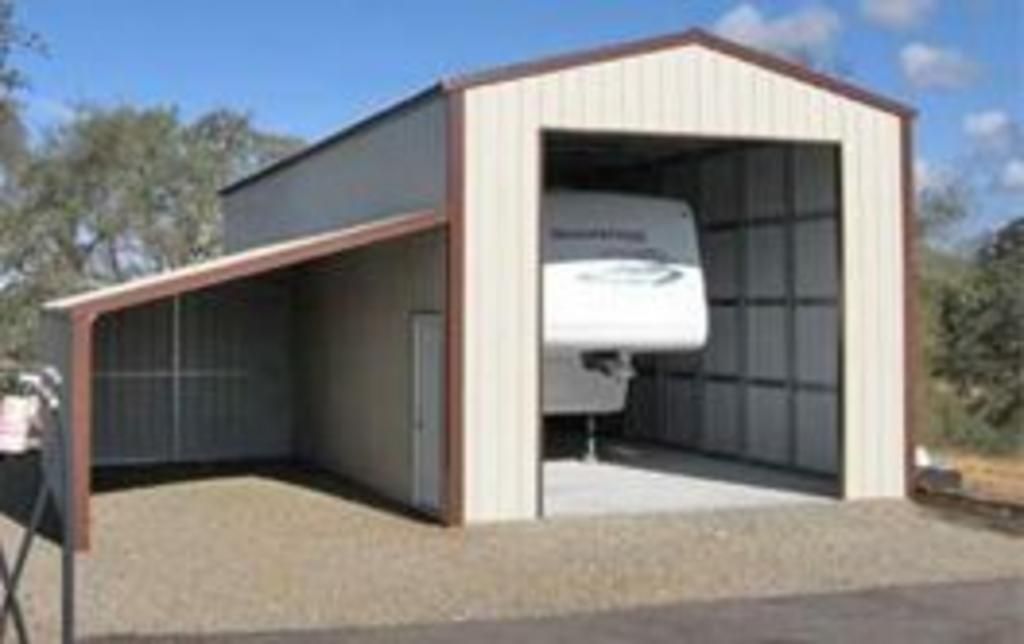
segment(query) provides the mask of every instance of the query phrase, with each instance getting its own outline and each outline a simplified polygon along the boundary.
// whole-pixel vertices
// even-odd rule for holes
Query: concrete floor
[[[606,441],[602,444],[601,457],[597,462],[585,462],[577,458],[560,458],[546,461],[544,465],[544,511],[546,517],[657,513],[746,508],[798,503],[827,503],[833,499],[834,482],[823,478],[651,446]]]

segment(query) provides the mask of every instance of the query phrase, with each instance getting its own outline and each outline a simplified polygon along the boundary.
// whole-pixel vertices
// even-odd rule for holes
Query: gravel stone
[[[623,517],[590,517],[476,526],[462,530],[443,529],[396,513],[341,486],[300,484],[294,475],[253,474],[190,480],[101,493],[94,496],[94,550],[79,557],[79,630],[82,635],[254,632],[548,616],[715,599],[780,596],[944,582],[1024,577],[1024,539],[959,522],[905,501],[868,501]],[[22,600],[39,641],[49,641],[58,618],[59,550],[51,543],[41,541],[30,562]],[[0,516],[0,538],[11,547],[17,527]]]

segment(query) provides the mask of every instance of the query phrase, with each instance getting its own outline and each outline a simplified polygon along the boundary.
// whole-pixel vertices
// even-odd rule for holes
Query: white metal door
[[[414,314],[412,319],[413,347],[413,395],[414,503],[417,508],[433,513],[440,511],[443,402],[443,327],[441,314],[433,313]]]

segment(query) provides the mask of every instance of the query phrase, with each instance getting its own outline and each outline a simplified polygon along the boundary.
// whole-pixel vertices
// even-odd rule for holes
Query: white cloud
[[[1019,126],[1005,110],[992,109],[966,115],[963,122],[964,132],[978,148],[983,151],[999,154],[1005,154],[1014,149],[1019,137]]]
[[[1003,168],[1000,178],[1000,184],[1003,189],[1014,192],[1024,192],[1024,159],[1020,158],[1013,158],[1008,161]]]
[[[808,6],[788,14],[772,18],[767,17],[751,4],[741,4],[719,18],[714,27],[714,31],[721,36],[737,42],[774,53],[790,59],[811,63],[820,62],[829,56],[834,42],[842,28],[842,23],[837,13],[825,7],[814,5]]]
[[[861,9],[863,14],[868,20],[885,27],[896,29],[904,29],[920,24],[936,5],[935,0],[861,0]]]
[[[909,82],[919,88],[956,89],[966,87],[977,77],[979,69],[977,63],[958,50],[937,47],[918,42],[906,45],[900,52],[900,62],[903,73]]]

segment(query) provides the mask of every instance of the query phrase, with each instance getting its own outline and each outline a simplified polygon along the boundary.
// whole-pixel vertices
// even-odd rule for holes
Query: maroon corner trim
[[[446,184],[446,200],[448,227],[446,309],[446,481],[443,520],[446,525],[456,526],[465,524],[464,437],[464,377],[463,373],[465,242],[465,146],[464,92],[452,90],[447,99]]]
[[[904,390],[904,424],[905,492],[908,497],[913,496],[915,485],[915,439],[919,429],[920,417],[921,391],[924,376],[920,342],[919,305],[919,290],[916,255],[917,235],[915,192],[913,168],[913,121],[909,116],[901,121],[901,183],[902,197],[903,271]]]

